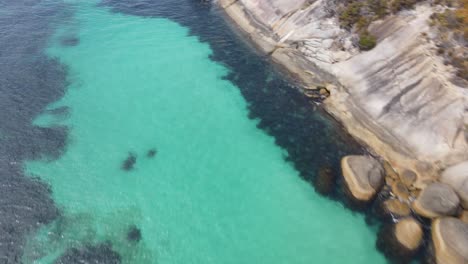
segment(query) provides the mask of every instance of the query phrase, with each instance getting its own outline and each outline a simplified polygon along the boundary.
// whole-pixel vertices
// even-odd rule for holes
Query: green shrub
[[[376,46],[376,38],[368,32],[364,32],[360,34],[359,45],[359,46],[361,50],[370,50]]]
[[[342,26],[349,29],[352,28],[355,23],[361,18],[360,14],[360,10],[362,5],[360,2],[354,2],[347,5],[344,11],[340,14],[339,18]]]

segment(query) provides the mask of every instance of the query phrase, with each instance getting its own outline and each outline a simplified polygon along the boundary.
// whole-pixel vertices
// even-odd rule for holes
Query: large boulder
[[[433,221],[432,226],[432,239],[434,246],[436,260],[437,264],[464,264],[468,263],[468,224],[456,218],[450,217],[444,217]]]
[[[382,186],[384,181],[384,170],[379,162],[370,156],[355,156],[353,155],[344,157],[341,162],[343,176],[346,184],[353,198],[359,201],[368,201],[372,199]]]
[[[397,224],[392,223],[392,224],[383,225],[378,234],[376,245],[379,250],[389,259],[396,263],[409,263],[413,256],[417,253],[419,248],[422,243],[424,233],[421,224],[412,217],[408,217],[401,220]]]
[[[465,209],[468,209],[468,161],[466,161],[453,166],[448,168],[441,174],[440,181],[445,183],[449,185],[453,188],[460,198],[462,205]]]
[[[432,218],[442,216],[447,216],[454,215],[457,211],[459,207],[459,199],[457,195],[454,191],[449,185],[441,183],[432,183],[425,188],[419,195],[413,204],[413,209],[419,214],[423,216],[428,218]]]
[[[417,250],[421,243],[423,236],[423,230],[420,224],[413,218],[409,217],[402,220],[397,223],[395,229],[395,236],[398,242],[407,249],[412,251]]]

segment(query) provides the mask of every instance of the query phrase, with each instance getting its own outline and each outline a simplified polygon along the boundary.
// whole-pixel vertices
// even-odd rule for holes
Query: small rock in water
[[[141,240],[142,236],[141,231],[137,226],[133,225],[132,225],[128,231],[127,234],[127,240],[133,242],[139,242]]]
[[[151,158],[155,156],[157,154],[157,150],[154,148],[152,149],[150,149],[147,153],[147,157]]]
[[[136,155],[130,152],[127,157],[122,164],[121,168],[126,171],[132,170],[134,167],[135,162],[136,164]]]

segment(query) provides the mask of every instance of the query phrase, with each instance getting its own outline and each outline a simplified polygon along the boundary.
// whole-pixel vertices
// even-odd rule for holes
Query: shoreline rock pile
[[[418,175],[410,170],[404,169],[399,173],[387,162],[382,163],[370,156],[356,156],[352,155],[343,157],[341,163],[343,180],[347,196],[352,202],[360,204],[370,204],[380,192],[389,192],[388,198],[380,204],[384,214],[392,216],[389,224],[383,224],[378,235],[377,246],[389,259],[397,260],[402,263],[409,263],[414,256],[421,250],[425,250],[426,256],[433,256],[436,264],[468,264],[468,208],[467,204],[468,192],[468,162],[464,162],[448,168],[442,172],[438,180],[426,183],[424,187],[414,186],[418,179]],[[423,224],[431,221],[430,230],[431,242],[429,246],[422,243],[425,234]]]

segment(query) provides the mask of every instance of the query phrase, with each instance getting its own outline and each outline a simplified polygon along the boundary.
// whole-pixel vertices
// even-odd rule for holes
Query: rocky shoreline
[[[336,1],[326,0],[309,1],[263,0],[217,0],[218,4],[231,22],[262,52],[269,55],[273,61],[284,68],[300,82],[304,95],[316,98],[326,98],[323,102],[324,108],[343,125],[350,134],[367,147],[375,158],[368,156],[347,156],[342,159],[343,182],[350,200],[358,205],[368,204],[383,193],[389,194],[379,203],[381,213],[390,217],[391,225],[386,225],[380,230],[377,246],[390,259],[403,263],[409,262],[415,255],[423,251],[425,258],[440,264],[451,263],[468,263],[468,88],[454,77],[454,70],[437,55],[437,47],[431,40],[432,31],[427,22],[434,10],[441,7],[422,3],[413,10],[402,11],[371,24],[370,30],[378,39],[377,46],[369,52],[360,52],[353,42],[353,35],[340,28],[334,9]]]

